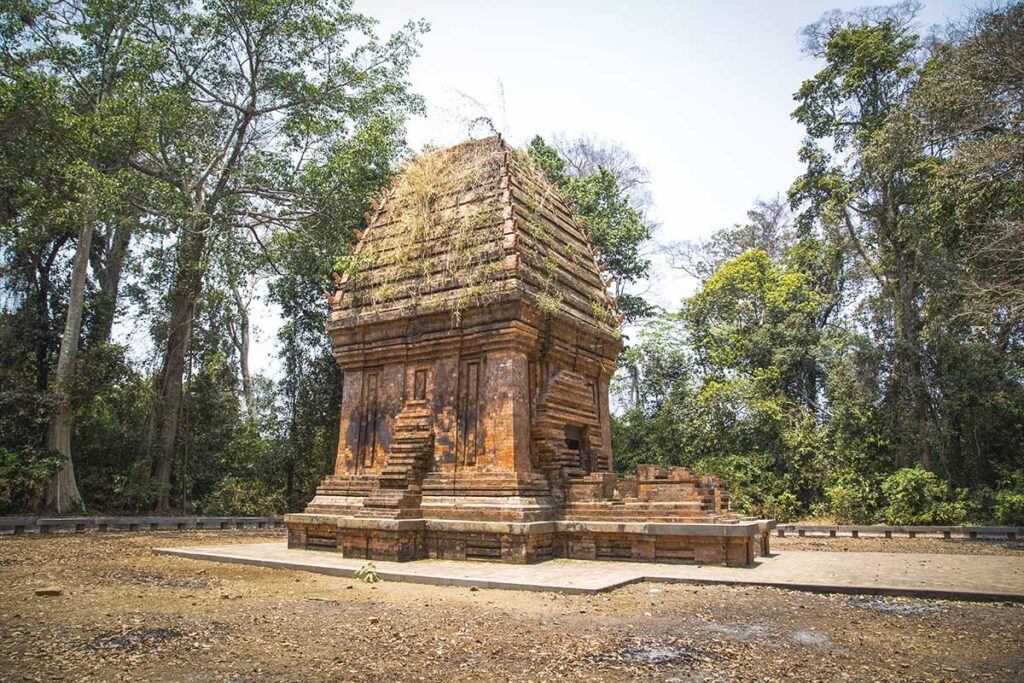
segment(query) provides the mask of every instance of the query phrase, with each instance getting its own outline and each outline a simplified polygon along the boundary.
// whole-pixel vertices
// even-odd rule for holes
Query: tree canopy
[[[915,3],[831,13],[803,31],[805,52],[822,67],[796,91],[794,117],[807,133],[799,153],[806,169],[789,188],[789,210],[778,202],[758,202],[747,224],[721,230],[702,242],[670,245],[671,262],[699,280],[699,291],[654,323],[626,353],[619,393],[623,408],[614,433],[620,464],[652,459],[721,474],[734,489],[734,501],[752,512],[785,518],[817,514],[853,522],[952,523],[969,519],[1024,522],[1024,398],[1019,253],[1022,201],[1022,76],[1019,65],[1024,8],[1019,4],[982,12],[943,35],[924,40],[914,32]],[[659,387],[659,401],[646,398],[649,386]]]
[[[13,0],[0,10],[0,510],[276,512],[302,507],[334,461],[342,380],[324,332],[326,290],[358,237],[372,198],[409,156],[405,122],[425,109],[408,78],[427,24],[413,21],[386,37],[347,0],[203,0],[199,2]],[[879,8],[831,12],[801,32],[802,48],[816,72],[795,88],[793,118],[803,129],[798,178],[779,178],[778,195],[753,201],[745,220],[690,242],[659,245],[648,172],[624,146],[589,134],[533,137],[525,150],[566,196],[596,247],[623,319],[632,324],[614,385],[613,459],[625,473],[641,462],[682,465],[722,476],[738,509],[781,519],[819,515],[852,522],[1024,524],[1024,363],[1024,4],[991,7],[928,37],[919,35],[913,1]],[[658,310],[644,300],[658,252],[693,279],[696,289],[672,310]],[[260,312],[269,306],[282,318],[274,344],[279,378],[254,371]]]

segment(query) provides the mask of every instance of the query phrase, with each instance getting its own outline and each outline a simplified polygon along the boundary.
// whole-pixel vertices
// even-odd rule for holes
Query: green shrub
[[[996,524],[1006,526],[1024,526],[1024,493],[1011,490],[1001,490],[995,493],[995,502],[993,510],[993,520]]]
[[[794,493],[787,491],[776,494],[768,494],[764,499],[760,506],[758,511],[760,515],[766,518],[773,518],[779,522],[790,522],[797,519],[800,507],[799,501]]]
[[[229,476],[219,481],[215,489],[206,499],[203,509],[208,514],[220,515],[265,516],[274,515],[284,511],[286,504],[281,493],[269,490],[264,483],[258,480]]]
[[[1002,469],[995,487],[983,489],[977,492],[976,499],[982,515],[989,523],[1005,526],[1024,526],[1024,469]]]
[[[0,377],[0,513],[22,513],[36,509],[42,506],[46,483],[63,461],[59,453],[44,448],[43,438],[55,406],[54,395],[19,386],[11,386],[7,377]]]
[[[25,446],[17,449],[0,446],[0,513],[23,512],[38,508],[42,503],[47,482],[64,460],[59,453]]]
[[[153,509],[160,497],[160,493],[163,487],[150,476],[150,463],[146,460],[135,460],[128,468],[124,474],[117,474],[113,476],[111,490],[108,503],[112,509],[127,513],[139,513]]]
[[[966,523],[968,518],[968,507],[965,501],[961,499],[956,500],[942,501],[935,504],[930,511],[931,521],[925,524],[946,525],[961,525]]]
[[[825,493],[828,511],[838,524],[871,524],[874,520],[876,501],[876,493],[871,483],[866,479],[854,473],[844,473],[832,485],[826,488]]]
[[[939,525],[962,524],[966,520],[967,512],[966,505],[962,499],[951,499],[947,485],[934,474],[919,467],[901,469],[888,476],[882,483],[882,490],[886,505],[884,512],[886,523],[894,525]]]

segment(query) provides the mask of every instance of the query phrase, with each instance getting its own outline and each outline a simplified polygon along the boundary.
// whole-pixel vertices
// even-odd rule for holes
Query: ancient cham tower
[[[349,557],[398,561],[432,558],[533,562],[555,557],[652,561],[683,561],[743,566],[766,551],[771,520],[747,520],[729,512],[726,495],[714,477],[695,477],[687,469],[640,466],[634,478],[613,473],[609,413],[609,385],[621,345],[614,307],[591,242],[557,189],[526,155],[493,136],[431,153],[412,161],[381,196],[338,281],[327,326],[344,379],[336,464],[303,514],[288,515],[289,547],[335,550]]]

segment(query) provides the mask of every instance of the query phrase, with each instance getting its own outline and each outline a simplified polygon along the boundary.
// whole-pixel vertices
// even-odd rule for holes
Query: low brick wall
[[[776,537],[807,537],[811,538],[834,537],[865,538],[928,538],[951,539],[1003,540],[1024,539],[1024,527],[977,527],[955,526],[898,526],[876,525],[821,525],[779,524],[776,528]]]
[[[89,531],[142,531],[251,529],[275,529],[284,527],[283,517],[225,517],[203,516],[178,517],[170,516],[94,516],[92,517],[0,517],[0,532],[19,534],[30,532],[46,534],[56,531],[82,532]]]

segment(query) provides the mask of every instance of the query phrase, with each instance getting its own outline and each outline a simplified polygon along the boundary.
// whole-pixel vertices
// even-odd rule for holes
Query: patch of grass
[[[365,290],[371,304],[402,308],[426,306],[430,311],[448,307],[457,324],[465,307],[494,290],[489,285],[501,277],[503,219],[499,199],[502,157],[495,153],[490,142],[478,141],[420,156],[406,163],[394,186],[386,193],[374,229],[383,231],[372,243],[377,259],[363,272],[366,281]]]

